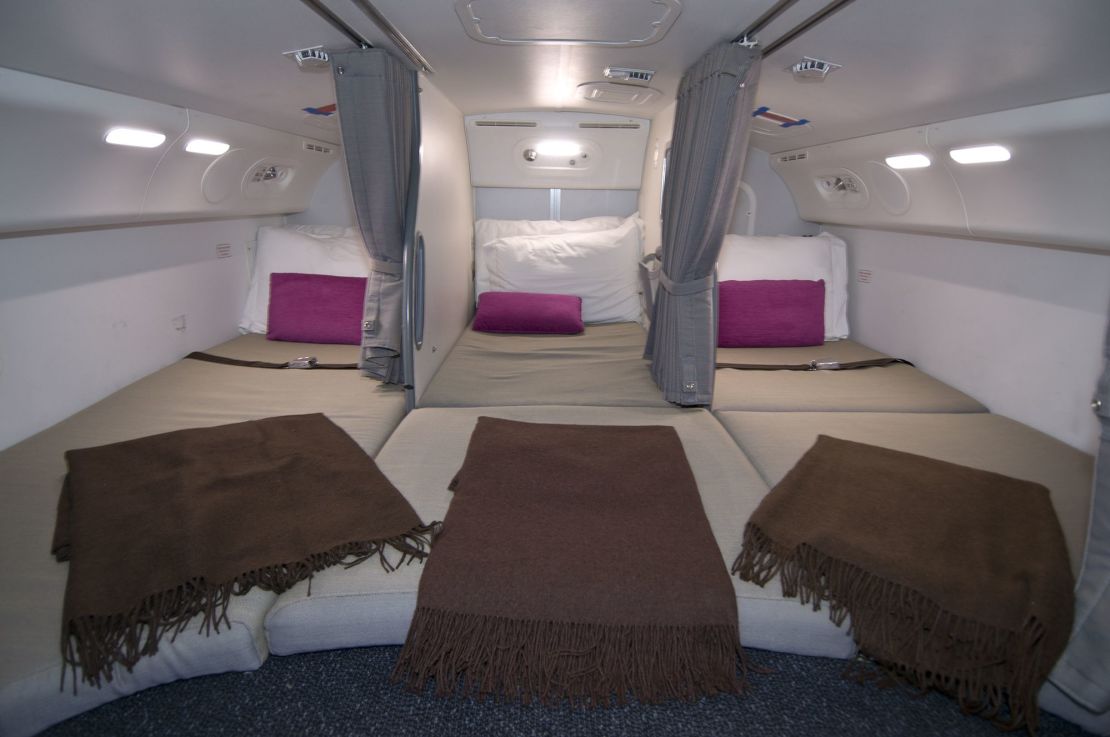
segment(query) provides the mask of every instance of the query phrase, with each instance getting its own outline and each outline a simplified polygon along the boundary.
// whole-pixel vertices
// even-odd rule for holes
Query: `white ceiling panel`
[[[753,145],[774,152],[968,116],[1110,91],[1110,45],[1105,38],[1110,25],[1110,1],[1100,0],[857,0],[764,60],[757,104],[787,115],[811,120],[813,124],[786,137],[753,136]],[[819,83],[796,82],[788,68],[808,55],[844,66]],[[761,37],[772,40],[784,30],[778,24]]]
[[[1056,100],[1110,91],[1110,46],[1103,37],[1110,26],[1110,0],[857,0],[765,60],[756,104],[812,123],[780,135],[753,135],[753,144],[771,152]],[[335,118],[302,112],[335,101],[331,74],[303,72],[281,52],[318,45],[331,49],[350,48],[352,42],[297,0],[97,0],[40,0],[6,4],[0,31],[0,66],[85,84],[336,142]],[[375,5],[422,52],[435,70],[432,81],[466,114],[521,110],[567,110],[652,117],[672,100],[683,70],[712,44],[734,37],[771,5],[774,0],[683,0],[674,24],[659,42],[633,48],[565,45],[495,45],[474,40],[465,32],[452,0],[375,0]],[[502,17],[502,31],[593,35],[614,39],[621,26],[613,12],[628,3],[651,8],[653,0],[516,0],[506,6],[528,11]],[[603,69],[609,65],[657,70],[651,86],[663,92],[658,99],[636,106],[586,100],[576,93],[580,84],[603,81]],[[798,83],[786,70],[805,55],[844,65],[821,83]],[[331,8],[375,44],[390,48],[389,42],[349,0],[325,0]],[[799,0],[791,10],[759,34],[764,42],[774,40],[824,4],[824,0]],[[623,36],[642,36],[638,16],[628,19]],[[508,0],[473,0],[476,8]]]
[[[678,0],[611,0],[601,3],[596,0],[563,0],[557,3],[550,0],[456,0],[455,9],[468,35],[482,42],[507,45],[524,44],[563,43],[581,45],[630,46],[647,45],[661,40],[681,13],[682,7]]]

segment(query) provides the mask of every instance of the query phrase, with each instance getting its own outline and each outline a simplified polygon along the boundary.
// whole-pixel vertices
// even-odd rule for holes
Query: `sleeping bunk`
[[[66,452],[173,432],[280,416],[323,413],[371,457],[377,454],[405,414],[403,390],[364,378],[357,369],[362,285],[337,337],[335,322],[327,319],[323,332],[301,318],[312,311],[304,300],[318,297],[318,290],[270,277],[284,250],[300,254],[301,263],[284,262],[277,273],[313,270],[303,259],[331,252],[331,265],[345,252],[354,264],[360,247],[349,228],[266,228],[259,234],[260,248],[243,328],[270,332],[248,333],[180,360],[120,390],[63,421],[0,452],[0,470],[6,490],[0,497],[0,517],[5,523],[0,543],[7,566],[0,578],[7,593],[0,602],[0,629],[5,633],[0,661],[0,733],[11,735],[33,734],[47,725],[137,690],[185,677],[259,667],[269,654],[263,621],[276,596],[258,588],[232,598],[226,612],[226,626],[208,635],[197,624],[186,626],[176,638],[165,637],[156,656],[145,658],[131,671],[119,667],[111,681],[97,688],[77,679],[75,670],[60,690],[66,668],[58,641],[67,570],[51,553],[60,493],[67,471]],[[311,231],[317,249],[289,248],[291,240],[303,239]],[[345,341],[337,343],[279,340],[284,336]],[[253,311],[256,302],[276,308]],[[280,316],[282,308],[302,317]],[[277,368],[289,364],[306,368]]]
[[[602,216],[566,221],[479,219],[475,225],[475,289],[477,293],[477,313],[421,395],[421,407],[467,407],[529,405],[668,406],[650,376],[649,365],[643,356],[645,339],[637,267],[643,248],[643,222],[636,214],[628,217]]]

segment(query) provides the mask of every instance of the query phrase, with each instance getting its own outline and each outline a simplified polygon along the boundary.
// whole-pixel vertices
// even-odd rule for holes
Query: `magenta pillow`
[[[472,327],[475,331],[502,333],[561,334],[576,334],[584,332],[581,297],[568,295],[515,292],[484,292],[479,295],[477,312]]]
[[[823,280],[769,280],[735,281],[722,281],[719,286],[719,310],[718,343],[719,347],[783,347],[819,345],[824,343],[824,302],[825,284]]]
[[[344,344],[360,344],[364,297],[366,289],[367,278],[295,273],[271,273],[267,339],[281,341]]]

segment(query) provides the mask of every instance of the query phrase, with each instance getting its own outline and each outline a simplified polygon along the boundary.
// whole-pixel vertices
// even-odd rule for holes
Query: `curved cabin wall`
[[[1110,178],[1110,93],[982,115],[772,154],[772,165],[789,187],[803,219],[832,224],[1110,250],[1110,207],[1106,207]],[[951,149],[997,143],[1011,150],[1011,159],[1003,162],[966,165],[955,163],[948,154]],[[886,156],[923,153],[933,162],[926,168],[894,170],[885,163]]]
[[[259,225],[281,225],[281,214],[306,208],[321,173],[338,159],[338,146],[216,116],[7,69],[0,69],[0,322],[0,448],[11,445],[194,350],[201,350],[234,337],[247,289],[250,251]],[[165,133],[163,145],[150,150],[106,144],[104,136],[114,126],[131,126]],[[232,148],[220,157],[185,152],[184,144],[194,136],[228,142]],[[271,165],[283,168],[286,175],[255,183],[252,172]]]
[[[1098,425],[1088,406],[1102,365],[1102,345],[1110,293],[1110,97],[1104,94],[989,114],[772,154],[772,165],[790,187],[801,217],[828,224],[849,243],[850,289],[849,311],[852,337],[879,350],[914,361],[919,367],[984,402],[993,411],[1019,420],[1090,453],[1097,447]],[[997,143],[1011,150],[1009,161],[971,165],[959,165],[948,156],[951,149]],[[893,170],[885,164],[886,156],[924,153],[932,159],[929,168]],[[858,186],[838,188],[827,185],[854,176]]]
[[[0,70],[0,128],[6,142],[0,150],[0,233],[176,220],[285,214],[306,209],[321,174],[335,161],[340,149],[336,145],[195,111],[7,69]],[[108,130],[119,125],[166,134],[162,145],[149,149],[107,144],[104,139]],[[226,142],[232,147],[219,157],[187,152],[184,145],[194,137]],[[275,176],[263,180],[258,175],[272,167]]]

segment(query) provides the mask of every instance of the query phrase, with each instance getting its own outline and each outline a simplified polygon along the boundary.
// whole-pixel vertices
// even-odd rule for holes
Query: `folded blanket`
[[[203,630],[210,631],[225,623],[230,597],[256,586],[279,593],[327,566],[347,560],[349,566],[377,555],[386,568],[424,555],[432,527],[422,525],[415,512],[361,448],[323,414],[271,418],[215,427],[185,430],[66,453],[69,470],[59,502],[53,549],[56,558],[69,561],[63,620],[63,659],[93,685],[111,679],[115,663],[131,669],[140,657],[155,653],[164,634],[180,632],[196,614],[203,614]],[[391,563],[383,553],[387,545],[401,554]]]
[[[526,423],[479,417],[463,465],[451,485],[455,495],[421,579],[416,614],[393,675],[418,690],[432,677],[441,696],[454,692],[514,699],[606,705],[630,696],[645,702],[741,691],[746,671],[739,642],[736,600],[724,561],[714,540],[679,437],[673,428],[657,426],[582,426]]]
[[[851,616],[851,632],[861,650],[921,689],[936,688],[954,694],[965,711],[981,713],[1009,729],[1024,725],[1034,732],[1037,724],[1037,691],[1068,641],[1073,615],[1073,581],[1064,539],[1046,489],[1038,484],[897,451],[821,436],[813,447],[766,497],[747,523],[743,550],[732,568],[741,578],[762,585],[779,574],[784,596],[800,595],[802,603],[828,601],[831,619],[838,624]]]

